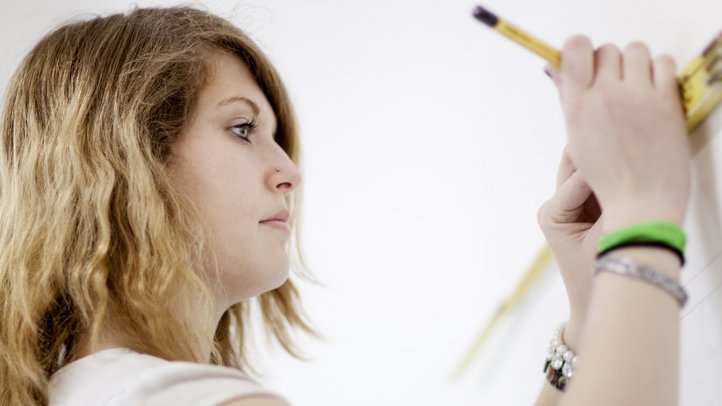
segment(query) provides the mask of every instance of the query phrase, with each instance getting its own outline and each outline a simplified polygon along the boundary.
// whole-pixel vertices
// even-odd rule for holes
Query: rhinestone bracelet
[[[605,256],[596,262],[594,270],[594,275],[606,271],[640,279],[657,287],[660,288],[673,296],[681,308],[684,306],[688,299],[688,295],[685,290],[678,281],[673,278],[666,275],[662,272],[652,268],[638,264],[633,260],[626,258],[619,258],[611,256]]]
[[[567,384],[573,375],[573,369],[577,361],[577,356],[564,344],[562,336],[567,323],[563,323],[555,330],[551,340],[548,352],[544,366],[544,373],[546,373],[547,379],[553,386],[562,391],[564,391]]]

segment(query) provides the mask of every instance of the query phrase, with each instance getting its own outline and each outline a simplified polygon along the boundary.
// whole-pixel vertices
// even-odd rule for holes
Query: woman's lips
[[[278,220],[266,220],[268,221],[263,221],[259,223],[262,224],[290,233],[291,230],[289,225],[284,221]]]

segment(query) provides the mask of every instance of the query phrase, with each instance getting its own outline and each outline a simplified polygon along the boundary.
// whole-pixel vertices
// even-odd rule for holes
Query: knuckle
[[[550,214],[549,216],[550,209],[549,208],[551,200],[547,200],[538,208],[537,213],[537,222],[543,230],[549,223]]]
[[[562,157],[566,159],[570,159],[571,155],[570,150],[570,146],[571,145],[567,144],[563,147],[562,153]]]
[[[603,106],[608,107],[619,105],[620,101],[629,100],[625,95],[623,96],[619,90],[614,86],[605,86],[599,90],[599,97]]]
[[[546,215],[545,204],[542,204],[538,209],[536,215],[537,222],[543,229],[546,219]]]

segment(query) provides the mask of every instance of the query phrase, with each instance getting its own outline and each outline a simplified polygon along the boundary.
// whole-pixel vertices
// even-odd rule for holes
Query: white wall
[[[475,2],[418,0],[372,1],[303,1],[257,0],[204,2],[210,9],[233,20],[252,34],[275,62],[285,78],[296,103],[302,127],[305,155],[305,246],[311,266],[326,288],[302,286],[308,309],[327,342],[303,342],[311,362],[296,362],[278,353],[267,360],[265,382],[288,396],[295,405],[427,405],[530,404],[543,380],[542,360],[552,328],[566,317],[566,303],[559,278],[550,270],[519,309],[501,324],[464,379],[453,384],[448,376],[482,325],[516,281],[544,240],[536,224],[536,208],[552,194],[557,161],[566,139],[554,88],[542,71],[544,62],[474,21],[469,14]],[[488,0],[484,5],[559,47],[570,34],[586,33],[598,44],[610,41],[622,45],[637,38],[649,43],[654,52],[671,52],[682,66],[722,28],[722,4],[715,0],[572,1]],[[0,91],[23,53],[49,28],[77,14],[126,10],[132,2],[76,0],[68,1],[30,0],[15,4],[5,0],[0,21]],[[699,352],[682,351],[690,371],[701,360],[706,371],[722,370],[722,355],[704,358]],[[683,405],[703,404],[697,389],[714,381],[683,379]],[[690,326],[687,336],[715,341],[719,327],[705,333]],[[719,322],[722,300],[706,308],[705,319]],[[718,252],[710,244],[700,252],[699,270]],[[709,153],[697,171],[708,174],[713,153]],[[707,400],[722,402],[720,392],[709,392]],[[717,281],[721,267],[703,274]],[[139,6],[176,3],[138,1]]]

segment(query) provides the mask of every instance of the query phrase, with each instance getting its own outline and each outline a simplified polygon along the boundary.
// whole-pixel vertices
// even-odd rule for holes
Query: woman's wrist
[[[584,323],[584,319],[579,315],[577,315],[572,312],[564,330],[562,339],[567,346],[574,351],[578,351],[579,346],[581,342],[582,331]]]
[[[681,271],[678,259],[673,253],[667,250],[651,247],[630,247],[617,249],[612,255],[626,258],[655,267],[668,276],[678,279]],[[573,350],[577,351],[581,342],[586,319],[587,309],[580,305],[574,303],[570,303],[570,315],[563,334],[563,341]]]
[[[684,211],[674,210],[663,211],[661,210],[650,210],[643,212],[636,210],[631,210],[626,212],[618,211],[607,213],[605,212],[602,217],[603,223],[603,232],[608,233],[627,226],[652,221],[663,221],[676,224],[682,226],[684,222]]]
[[[620,248],[610,255],[627,258],[641,264],[653,267],[668,276],[679,280],[681,269],[679,261],[675,254],[667,250],[653,247],[629,247],[627,248]]]
[[[687,199],[682,197],[683,195],[680,191],[680,195],[673,198],[651,198],[624,199],[620,201],[602,202],[602,216],[601,218],[604,232],[610,232],[622,227],[649,221],[665,221],[682,225],[684,221],[687,205]]]

